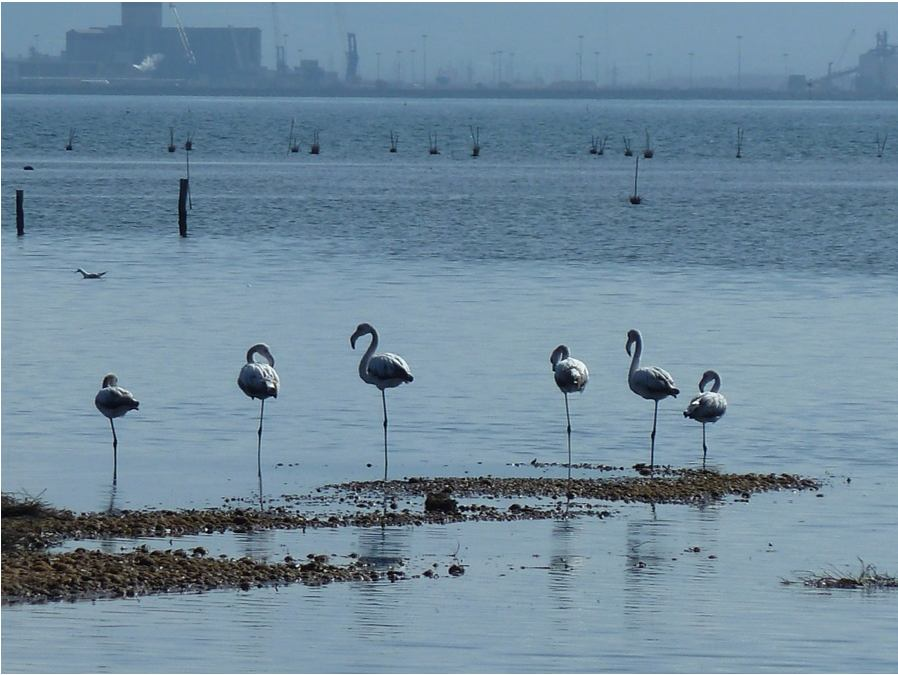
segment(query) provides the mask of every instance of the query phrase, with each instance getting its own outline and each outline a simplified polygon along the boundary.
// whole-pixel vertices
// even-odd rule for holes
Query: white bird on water
[[[628,333],[626,348],[627,353],[631,355],[631,347],[635,342],[635,350],[632,355],[628,378],[628,383],[631,390],[642,397],[654,401],[654,417],[651,438],[650,470],[654,465],[654,446],[656,431],[658,402],[669,396],[676,397],[679,392],[671,375],[666,371],[657,367],[640,367],[640,359],[642,351],[642,335],[637,329],[631,329]]]
[[[279,378],[274,368],[275,361],[267,344],[258,343],[249,348],[246,355],[246,364],[242,367],[237,380],[238,385],[243,392],[252,399],[261,399],[260,421],[258,431],[258,444],[257,451],[258,473],[261,482],[261,441],[265,399],[270,397],[277,398],[279,390]],[[267,360],[267,363],[260,363],[253,360],[256,353]]]
[[[568,400],[568,393],[582,392],[587,384],[589,376],[586,364],[580,360],[570,357],[570,352],[567,346],[562,344],[555,348],[549,358],[553,368],[555,382],[564,395],[567,420],[568,456],[568,478],[571,478],[571,429]]]
[[[388,422],[385,395],[385,389],[396,387],[404,383],[409,383],[415,380],[408,365],[402,357],[392,353],[386,353],[374,354],[378,344],[378,335],[374,327],[367,323],[360,323],[350,338],[351,347],[355,349],[356,342],[360,337],[370,334],[372,338],[370,345],[362,357],[359,364],[359,376],[365,382],[373,385],[381,390],[382,395],[384,419],[383,423],[384,431],[384,484],[387,480],[387,430]]]
[[[705,466],[707,450],[705,431],[706,423],[715,423],[726,413],[727,401],[722,394],[718,393],[721,385],[721,378],[715,370],[706,370],[698,384],[700,393],[691,400],[687,408],[683,413],[684,417],[690,418],[702,423],[703,441],[703,470]],[[711,381],[715,382],[707,393],[705,387]]]
[[[107,273],[106,271],[100,272],[88,272],[82,269],[83,268],[79,268],[73,271],[82,274],[82,279],[99,279],[103,277]]]
[[[110,420],[113,436],[114,464],[113,483],[117,482],[117,439],[113,419],[124,415],[131,410],[138,409],[139,403],[133,396],[131,392],[118,386],[118,378],[114,373],[109,373],[103,377],[102,387],[95,397],[95,405],[100,412]]]

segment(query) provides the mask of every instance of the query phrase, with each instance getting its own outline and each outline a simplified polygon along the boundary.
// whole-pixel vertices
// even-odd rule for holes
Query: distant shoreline
[[[877,95],[863,95],[853,92],[827,91],[812,92],[808,95],[793,95],[787,92],[761,89],[741,90],[709,88],[678,89],[608,88],[579,90],[574,88],[518,88],[498,87],[442,88],[347,87],[343,86],[306,88],[267,86],[231,86],[179,81],[154,82],[145,80],[135,81],[81,80],[77,81],[41,80],[16,80],[2,83],[2,94],[77,95],[172,95],[206,97],[219,97],[363,98],[448,99],[490,98],[496,99],[653,100],[773,100],[796,101],[898,101],[898,93]]]

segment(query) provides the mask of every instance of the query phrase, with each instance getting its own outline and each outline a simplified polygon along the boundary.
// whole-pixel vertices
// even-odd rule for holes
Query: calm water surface
[[[265,496],[308,493],[327,483],[380,477],[383,468],[378,390],[361,383],[348,337],[361,320],[378,326],[382,349],[400,353],[413,368],[415,383],[389,392],[391,475],[564,475],[564,468],[534,469],[529,460],[565,461],[564,401],[552,382],[548,354],[561,341],[590,366],[591,384],[571,402],[575,460],[627,466],[647,460],[652,406],[627,389],[626,331],[638,327],[646,338],[643,362],[670,370],[684,394],[660,405],[656,458],[677,467],[699,465],[702,428],[680,414],[705,368],[718,369],[731,410],[708,433],[710,463],[724,471],[794,472],[824,479],[823,495],[780,493],[700,508],[612,505],[609,519],[185,538],[174,546],[203,545],[215,552],[272,559],[315,552],[403,559],[410,576],[436,563],[440,579],[277,589],[3,608],[4,671],[816,671],[890,672],[898,668],[895,593],[818,592],[779,584],[804,569],[858,568],[858,557],[894,574],[898,470],[898,389],[890,386],[898,327],[898,151],[875,157],[875,133],[898,137],[898,108],[882,103],[565,102],[4,97],[2,105],[2,490],[24,490],[70,509],[210,507],[255,494],[257,408],[234,382],[249,344],[270,343],[282,382],[281,396],[267,405],[262,453]],[[108,370],[141,400],[141,410],[119,421],[119,481],[111,493],[111,432],[91,401]],[[186,171],[184,152],[165,153],[169,125],[182,137],[192,127],[190,238],[177,238],[177,180]],[[641,207],[631,207],[633,158],[623,158],[621,135],[640,147],[646,126],[651,129],[656,158],[640,162]],[[285,153],[291,116],[306,136],[321,128],[322,156]],[[15,238],[14,189],[25,189],[27,236]],[[482,157],[469,158],[467,125],[481,125]],[[591,134],[610,136],[604,157],[587,154]],[[743,160],[734,159],[735,127],[747,130]],[[429,130],[438,130],[443,155],[426,155]],[[109,271],[102,281],[82,281],[74,268]],[[75,153],[62,152],[68,127],[79,129]],[[469,567],[460,579],[444,573],[455,558]],[[112,552],[140,543],[120,540],[97,544]],[[387,153],[390,129],[400,134],[399,153]]]

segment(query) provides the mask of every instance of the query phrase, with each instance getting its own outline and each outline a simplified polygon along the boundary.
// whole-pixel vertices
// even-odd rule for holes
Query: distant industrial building
[[[833,63],[829,63],[826,75],[811,80],[804,75],[790,75],[787,80],[786,90],[794,96],[802,96],[811,91],[824,94],[836,91],[853,91],[863,96],[884,97],[891,98],[898,95],[898,47],[889,44],[887,31],[877,32],[875,47],[859,56],[857,66],[833,70]]]
[[[864,93],[882,93],[898,91],[898,47],[888,44],[888,34],[885,30],[876,34],[876,46],[859,57],[855,86],[858,91]]]
[[[261,30],[257,28],[196,28],[183,26],[174,4],[169,5],[178,27],[162,27],[163,3],[147,2],[121,2],[121,25],[101,28],[73,29],[66,32],[66,48],[62,58],[69,75],[88,75],[94,77],[113,77],[182,78],[219,80],[242,75],[257,75],[261,68]]]

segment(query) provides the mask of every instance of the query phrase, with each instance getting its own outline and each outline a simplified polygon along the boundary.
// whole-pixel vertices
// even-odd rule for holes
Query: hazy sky
[[[287,65],[295,65],[300,58],[317,58],[324,68],[344,70],[345,31],[357,33],[361,75],[374,78],[377,52],[381,52],[381,76],[388,80],[396,77],[397,50],[401,50],[401,78],[421,77],[425,33],[428,78],[441,68],[453,69],[462,80],[470,63],[476,80],[490,82],[496,52],[502,50],[503,73],[512,62],[515,74],[527,80],[537,74],[546,80],[577,79],[578,35],[583,35],[583,79],[595,79],[597,50],[600,82],[607,81],[612,64],[616,65],[620,82],[641,82],[688,76],[689,52],[693,51],[694,77],[736,77],[740,34],[743,79],[756,74],[782,75],[787,71],[815,76],[823,75],[830,61],[845,67],[856,65],[858,55],[873,47],[876,31],[889,30],[891,43],[898,43],[898,3],[369,3],[276,3],[281,34],[286,33]],[[2,51],[7,57],[26,53],[33,44],[43,53],[58,54],[64,47],[66,29],[120,24],[120,3],[50,3],[2,2]],[[272,2],[202,3],[185,2],[176,4],[185,26],[216,26],[261,27],[263,65],[274,66]],[[173,26],[175,19],[165,3],[163,25]]]

